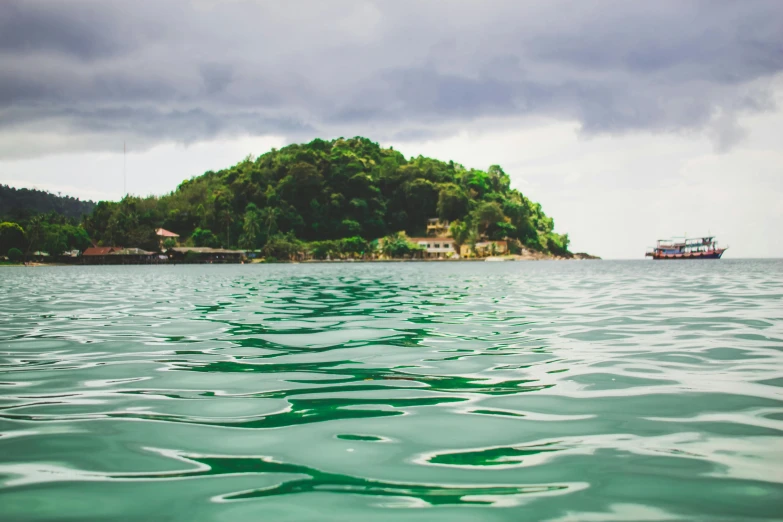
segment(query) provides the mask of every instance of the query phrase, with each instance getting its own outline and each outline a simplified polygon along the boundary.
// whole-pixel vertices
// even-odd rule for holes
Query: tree
[[[275,207],[264,207],[259,213],[265,240],[268,240],[278,230],[277,223],[277,219],[279,212]]]
[[[52,256],[58,256],[68,249],[67,235],[65,235],[60,227],[53,226],[51,227],[47,227],[41,249],[42,250],[48,253]]]
[[[361,232],[362,227],[357,221],[348,219],[342,220],[340,229],[342,233],[346,235],[357,234]]]
[[[246,208],[243,223],[243,232],[240,238],[239,245],[244,248],[251,249],[257,248],[260,240],[262,223],[261,222],[261,217],[255,204],[251,203]]]
[[[426,226],[426,220],[430,217],[434,215],[437,209],[437,201],[438,193],[434,184],[430,180],[418,178],[408,183],[404,186],[404,192],[406,203],[406,209],[409,219],[406,229],[410,231],[423,230]]]
[[[438,196],[437,211],[439,218],[443,220],[453,220],[461,218],[466,215],[469,207],[469,197],[462,189],[455,184],[451,183],[443,186],[440,191]]]
[[[473,228],[471,225],[464,221],[453,221],[450,228],[451,235],[454,240],[457,252],[461,252],[461,247],[469,242]]]
[[[219,245],[219,240],[211,230],[207,229],[196,228],[191,236],[194,246],[200,247],[204,247],[217,248]]]
[[[335,240],[324,240],[322,241],[314,241],[309,244],[309,250],[315,259],[319,259],[321,260],[338,256],[341,250],[339,242]]]
[[[231,232],[230,234],[231,223],[234,221],[231,210],[227,208],[222,211],[221,214],[226,227],[226,248],[230,248]]]
[[[424,251],[424,248],[409,241],[406,235],[402,231],[383,238],[382,253],[388,257],[392,258],[396,258],[414,256],[420,254]]]
[[[362,257],[369,249],[368,242],[359,236],[353,236],[342,240],[341,243],[342,251],[352,257]]]
[[[18,223],[10,222],[2,222],[0,225],[0,252],[7,252],[9,249],[14,248],[21,249],[25,247],[26,234],[23,228]]]
[[[499,165],[491,165],[487,171],[487,175],[491,190],[498,193],[503,193],[509,191],[510,183],[510,178]]]
[[[21,261],[23,257],[23,254],[21,250],[17,248],[10,248],[7,253],[8,257],[11,262],[17,263]]]
[[[490,225],[488,232],[489,238],[493,240],[502,240],[516,237],[517,231],[516,227],[510,223],[504,221],[500,221]]]
[[[28,241],[27,252],[33,251],[33,246],[40,245],[44,228],[44,219],[42,215],[37,215],[29,220],[27,228],[27,239]]]
[[[474,225],[469,228],[468,232],[467,243],[470,247],[472,255],[477,255],[476,245],[477,245],[479,239],[479,235],[478,228]]]
[[[489,192],[491,187],[489,176],[484,172],[476,170],[471,170],[465,174],[464,179],[465,186],[475,198],[479,199]]]
[[[292,234],[278,234],[272,237],[263,248],[264,256],[268,258],[290,260],[297,256],[305,251],[305,245]]]
[[[138,248],[153,251],[157,250],[159,246],[159,239],[155,233],[155,227],[138,225],[131,227],[125,235],[125,239],[120,243],[122,246]]]
[[[547,236],[547,244],[548,250],[554,254],[567,257],[570,257],[570,252],[568,250],[569,239],[567,234],[560,235],[556,234],[551,234]]]
[[[77,250],[82,251],[90,247],[92,243],[90,238],[86,230],[82,226],[64,225],[64,231],[67,237],[66,242],[69,250]]]
[[[482,202],[472,213],[472,221],[485,232],[491,224],[504,221],[505,219],[502,209],[497,202]]]

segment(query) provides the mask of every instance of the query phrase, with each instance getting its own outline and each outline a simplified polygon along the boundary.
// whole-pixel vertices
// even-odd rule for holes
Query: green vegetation
[[[391,258],[408,257],[414,257],[419,253],[424,251],[424,248],[409,241],[405,234],[401,232],[383,238],[381,250],[384,255]]]
[[[20,223],[6,222],[0,223],[0,252],[6,252],[12,247],[28,253],[39,251],[46,252],[56,256],[70,250],[83,250],[91,246],[91,240],[86,230],[71,219],[61,215],[52,213],[36,215]]]
[[[219,245],[219,241],[216,235],[211,232],[211,230],[203,229],[197,227],[191,235],[191,239],[193,246],[200,247],[204,247],[217,248]]]
[[[24,229],[19,224],[10,222],[2,222],[0,225],[0,253],[6,253],[10,249],[23,249],[26,245],[26,235]]]
[[[18,263],[21,262],[23,258],[23,254],[21,250],[17,248],[12,248],[8,250],[8,260],[14,263]]]
[[[409,159],[391,148],[385,149],[365,138],[326,140],[317,139],[307,144],[293,145],[255,157],[249,156],[231,168],[186,180],[172,193],[159,197],[127,197],[119,202],[100,202],[82,224],[98,244],[132,246],[152,250],[159,246],[153,230],[158,227],[178,232],[187,245],[261,250],[266,257],[291,260],[307,249],[317,258],[363,257],[373,251],[370,241],[384,237],[383,252],[394,257],[415,255],[418,246],[409,243],[400,233],[416,236],[425,235],[427,218],[438,217],[452,222],[451,231],[460,244],[474,244],[483,237],[496,240],[509,239],[517,247],[568,256],[568,236],[555,233],[553,220],[545,215],[538,203],[532,202],[518,191],[510,188],[510,177],[496,164],[485,171],[466,168],[452,161],[446,162],[420,156]]]
[[[90,236],[80,223],[95,208],[95,203],[67,196],[63,197],[39,190],[21,189],[0,185],[0,216],[5,222],[0,223],[0,253],[4,254],[11,248],[15,248],[24,253],[40,251],[47,252],[55,256],[69,250],[83,250],[91,245]]]
[[[408,240],[408,236],[426,236],[427,220],[434,217],[450,222],[450,232],[458,246],[468,245],[475,251],[476,243],[484,239],[508,240],[511,253],[519,252],[523,246],[539,252],[568,256],[568,236],[555,233],[553,220],[545,215],[540,206],[510,187],[510,177],[496,164],[484,171],[420,156],[408,159],[396,150],[383,148],[367,139],[358,137],[353,139],[319,140],[271,151],[255,159],[251,155],[232,167],[193,178],[182,183],[175,191],[160,197],[125,197],[121,202],[85,202],[41,192],[0,186],[0,215],[12,216],[0,225],[0,254],[15,248],[26,254],[41,250],[55,256],[72,249],[83,250],[93,244],[157,249],[161,246],[154,230],[160,227],[177,232],[187,246],[239,248],[260,252],[267,260],[296,260],[307,254],[317,259],[358,259],[378,255],[398,258],[419,256],[422,248]],[[175,245],[176,241],[168,238],[163,244],[167,249]]]
[[[73,223],[65,217],[54,214],[35,216],[28,221],[25,228],[27,241],[26,252],[43,251],[55,256],[70,250],[83,250],[91,246],[91,240],[86,230],[82,226]]]
[[[18,222],[26,221],[36,215],[53,213],[69,219],[78,220],[91,213],[95,205],[93,201],[85,201],[68,196],[61,196],[38,190],[23,188],[19,189],[4,185],[0,185],[0,218],[11,221]]]

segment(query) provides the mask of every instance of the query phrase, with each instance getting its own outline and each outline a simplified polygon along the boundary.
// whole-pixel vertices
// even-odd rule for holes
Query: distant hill
[[[72,219],[79,219],[85,215],[91,214],[96,204],[92,201],[85,201],[73,197],[56,195],[49,192],[33,189],[21,188],[19,189],[5,185],[0,185],[0,220],[23,221],[36,214],[56,213]]]
[[[391,148],[384,148],[365,138],[327,140],[316,139],[306,144],[296,144],[268,152],[257,158],[251,156],[227,169],[207,173],[184,182],[172,193],[158,197],[126,197],[120,202],[100,202],[84,224],[92,239],[108,245],[124,245],[149,249],[157,247],[154,229],[160,227],[178,233],[183,241],[201,245],[258,249],[283,237],[311,242],[356,237],[371,240],[402,231],[411,236],[423,236],[430,218],[452,221],[452,232],[460,244],[468,244],[482,237],[513,240],[515,244],[540,252],[569,256],[567,235],[554,232],[554,221],[543,212],[541,206],[510,187],[510,178],[499,165],[489,166],[486,171],[466,168],[458,163],[419,156],[408,158]]]

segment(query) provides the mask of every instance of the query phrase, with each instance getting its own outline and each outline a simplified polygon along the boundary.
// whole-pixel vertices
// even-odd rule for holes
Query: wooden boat
[[[714,236],[707,236],[707,237],[676,239],[666,239],[658,240],[655,247],[647,251],[645,255],[657,260],[707,259],[719,259],[729,247],[718,247]]]

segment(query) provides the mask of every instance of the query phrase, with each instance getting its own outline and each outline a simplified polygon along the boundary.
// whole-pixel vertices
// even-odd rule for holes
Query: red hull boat
[[[657,260],[709,259],[720,259],[728,247],[719,248],[714,237],[709,235],[708,237],[694,238],[658,240],[655,248],[650,249],[645,255]]]

